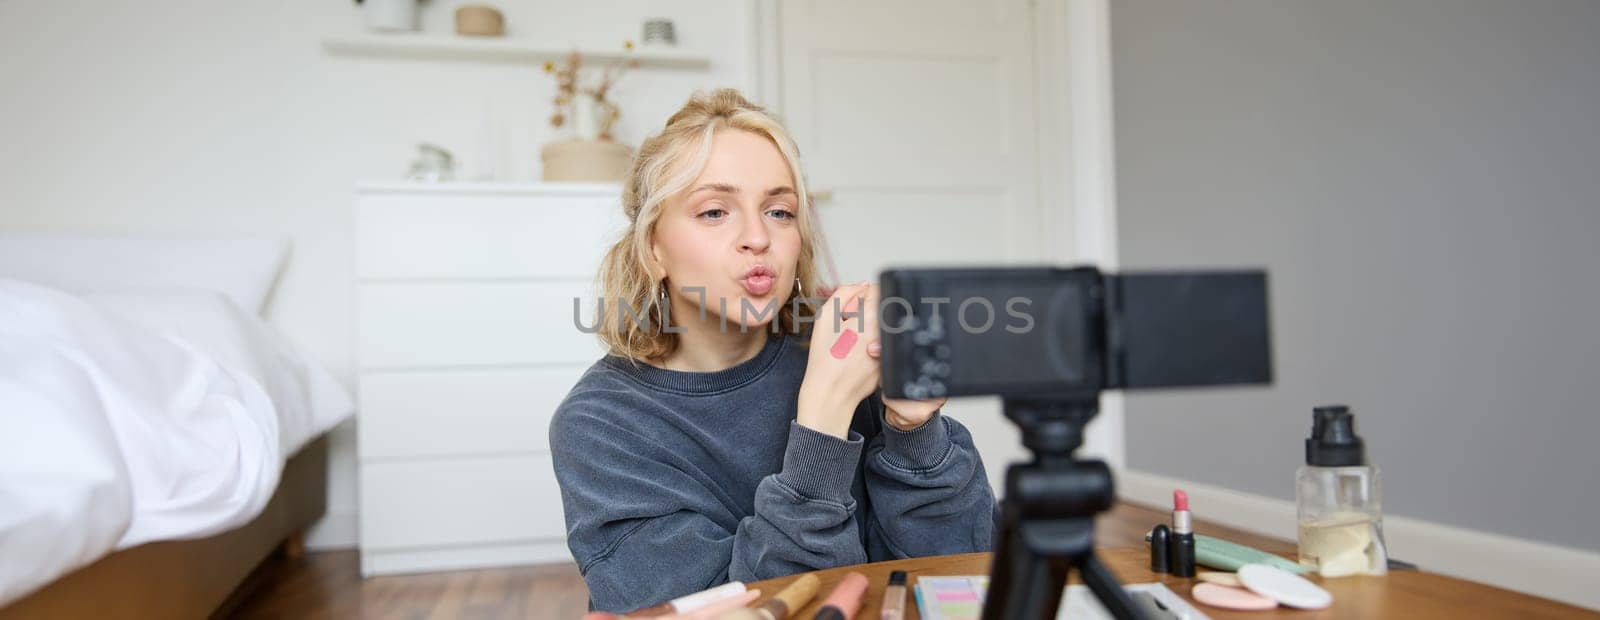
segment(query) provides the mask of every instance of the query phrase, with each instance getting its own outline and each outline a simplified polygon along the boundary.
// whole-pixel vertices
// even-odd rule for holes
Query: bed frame
[[[139,617],[144,618],[203,618],[226,613],[244,597],[233,595],[255,568],[276,551],[283,550],[293,557],[303,552],[303,533],[326,512],[327,436],[315,438],[287,462],[279,485],[263,513],[244,526],[208,538],[182,541],[159,541],[116,552],[64,576],[0,610],[0,620],[52,618]]]

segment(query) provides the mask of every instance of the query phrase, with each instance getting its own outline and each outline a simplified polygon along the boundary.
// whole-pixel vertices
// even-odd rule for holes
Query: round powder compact
[[[1234,573],[1207,571],[1203,571],[1198,573],[1196,577],[1203,582],[1237,588],[1242,588],[1243,586]]]
[[[1305,579],[1279,568],[1262,564],[1247,564],[1239,569],[1237,575],[1242,584],[1252,592],[1275,600],[1287,606],[1304,609],[1319,609],[1328,607],[1332,602],[1332,595],[1328,591]]]
[[[1219,585],[1212,583],[1201,583],[1194,586],[1191,591],[1192,596],[1200,603],[1218,608],[1238,610],[1264,610],[1276,608],[1279,604],[1276,600],[1258,595],[1247,590]]]

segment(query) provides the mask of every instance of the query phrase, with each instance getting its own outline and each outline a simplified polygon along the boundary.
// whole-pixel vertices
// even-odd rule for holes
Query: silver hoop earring
[[[656,304],[658,317],[657,327],[658,331],[663,331],[667,325],[668,317],[668,312],[667,308],[669,303],[665,279],[660,284],[659,293]]]
[[[802,299],[805,298],[805,292],[801,280],[797,277],[796,281],[797,297]]]

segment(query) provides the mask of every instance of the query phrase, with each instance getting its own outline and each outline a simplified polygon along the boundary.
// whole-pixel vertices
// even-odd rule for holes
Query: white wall
[[[546,124],[553,81],[536,67],[519,64],[336,57],[322,51],[320,37],[361,30],[360,7],[350,2],[312,0],[209,2],[190,0],[80,2],[40,0],[0,1],[0,137],[0,230],[174,236],[250,235],[292,238],[294,251],[268,312],[273,323],[349,385],[353,375],[350,275],[352,186],[359,179],[395,179],[404,172],[419,140],[454,149],[467,179],[483,170],[480,143],[486,110],[503,128],[502,180],[537,179],[537,148],[552,135]],[[512,35],[534,37],[552,44],[610,48],[638,35],[644,17],[674,18],[682,46],[707,52],[714,60],[709,70],[639,69],[615,90],[625,109],[618,136],[634,145],[696,89],[752,86],[751,3],[744,0],[681,0],[668,4],[634,0],[498,0]],[[354,431],[347,425],[335,433],[328,519],[313,535],[312,545],[354,544]],[[424,30],[447,33],[455,1],[433,0],[425,4]]]
[[[1373,462],[1383,467],[1386,512],[1600,553],[1592,516],[1600,507],[1592,491],[1600,459],[1592,444],[1600,429],[1593,402],[1600,294],[1596,289],[1600,132],[1593,103],[1600,98],[1600,3],[1431,0],[1346,2],[1182,3],[1143,0],[1117,3],[1114,15],[1120,230],[1123,263],[1131,267],[1263,264],[1271,271],[1278,382],[1272,387],[1130,396],[1128,466],[1290,500],[1314,404],[1350,403]]]

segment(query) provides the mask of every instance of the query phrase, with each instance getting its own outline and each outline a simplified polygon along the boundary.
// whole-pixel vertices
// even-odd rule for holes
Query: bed
[[[0,236],[0,618],[205,617],[223,610],[247,575],[276,550],[298,551],[304,532],[325,512],[328,431],[354,413],[350,395],[326,370],[312,363],[260,316],[287,249],[277,242],[78,239]]]
[[[153,542],[107,555],[0,609],[0,619],[79,618],[201,618],[225,614],[239,600],[234,593],[258,565],[274,553],[298,555],[304,532],[323,515],[325,507],[327,460],[327,438],[318,438],[287,462],[279,488],[263,512],[245,526],[203,539]]]

